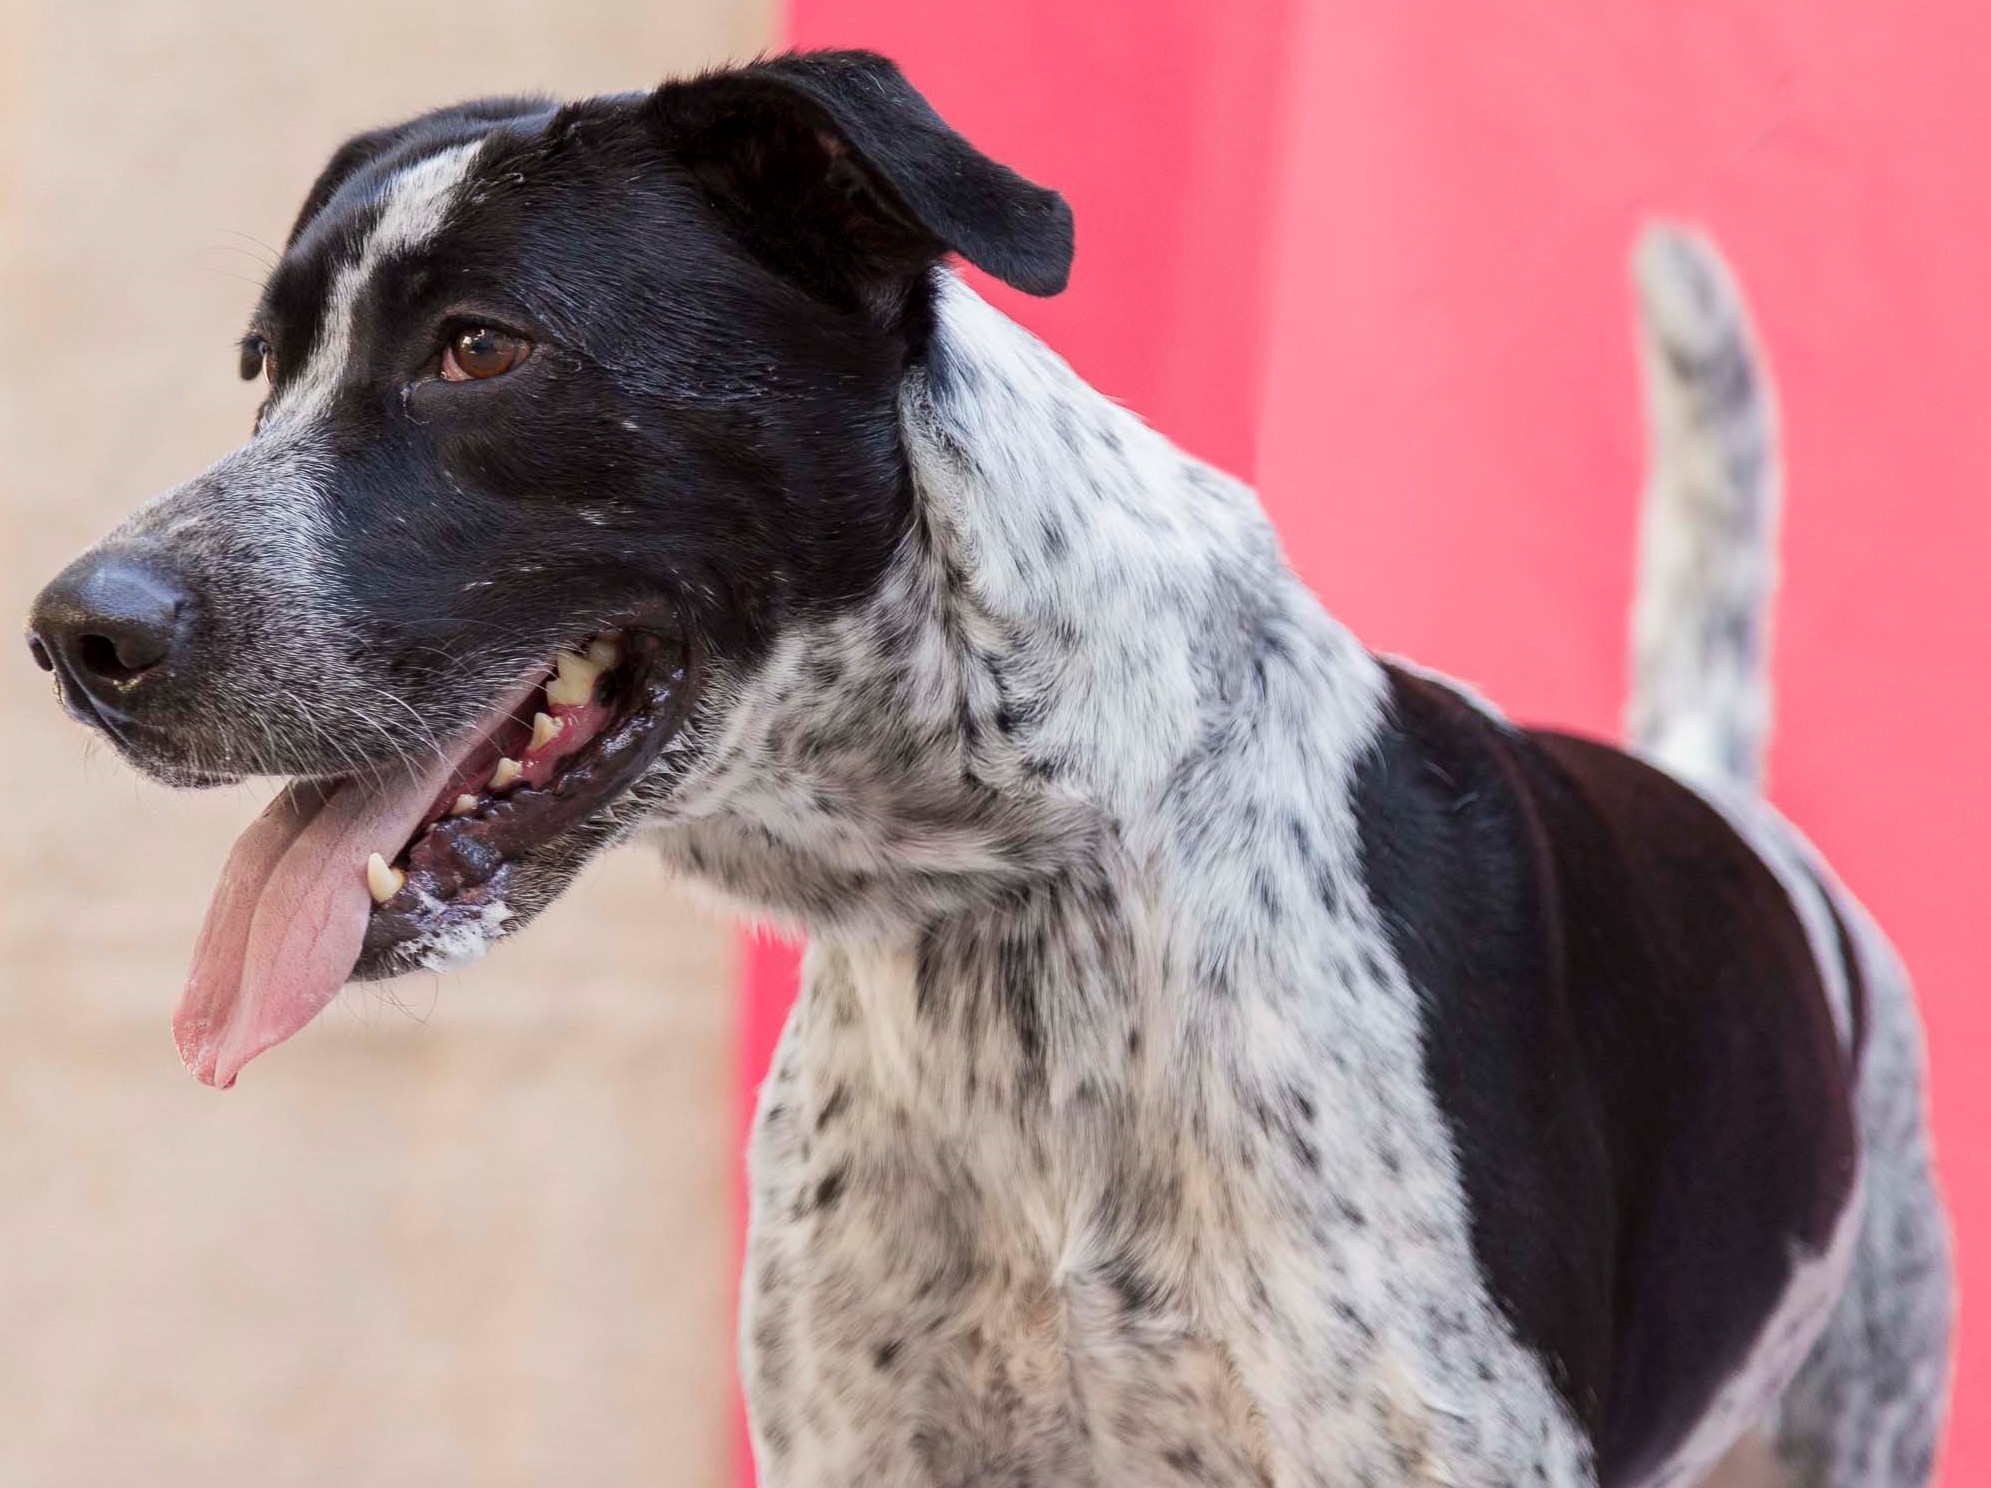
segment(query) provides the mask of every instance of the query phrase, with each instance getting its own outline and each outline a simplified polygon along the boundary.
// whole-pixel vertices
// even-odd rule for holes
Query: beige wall
[[[730,943],[723,928],[689,913],[638,851],[613,859],[527,937],[469,973],[357,992],[219,1096],[179,1071],[166,1025],[215,868],[257,802],[252,792],[178,796],[137,782],[60,717],[12,636],[0,634],[0,737],[7,739],[0,956],[0,1485],[423,1485],[719,1485],[730,1475]],[[491,91],[620,89],[765,44],[769,0],[509,0],[301,5],[245,0],[0,0],[0,617],[20,617],[34,588],[137,498],[193,472],[244,435],[256,393],[235,380],[233,350],[265,258],[321,160],[345,134],[440,102]]]

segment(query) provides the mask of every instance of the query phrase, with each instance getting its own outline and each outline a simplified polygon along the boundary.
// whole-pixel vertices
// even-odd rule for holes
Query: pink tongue
[[[451,773],[451,761],[439,760],[423,773],[378,781],[345,780],[325,785],[299,783],[286,788],[239,839],[224,869],[195,951],[190,976],[174,1019],[175,1043],[185,1064],[202,1082],[227,1089],[247,1061],[297,1032],[330,1002],[347,979],[360,952],[371,904],[364,882],[364,864],[373,851],[393,856],[422,820]]]

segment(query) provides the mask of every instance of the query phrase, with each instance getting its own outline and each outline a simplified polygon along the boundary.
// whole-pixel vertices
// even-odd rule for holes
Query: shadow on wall
[[[362,990],[220,1097],[180,1071],[166,1027],[216,868],[261,799],[247,790],[178,797],[136,780],[54,709],[24,653],[0,661],[0,697],[17,791],[10,796],[0,977],[0,1337],[0,1483],[66,1484],[698,1485],[732,1481],[729,1349],[732,1303],[732,941],[724,928],[687,912],[640,850],[617,855],[527,938],[469,974]],[[272,7],[243,0],[0,0],[0,609],[18,617],[42,582],[144,495],[190,475],[245,436],[257,394],[235,382],[232,343],[303,190],[347,133],[488,91],[615,91],[765,45],[772,22],[768,0],[698,0],[563,7],[524,2]]]

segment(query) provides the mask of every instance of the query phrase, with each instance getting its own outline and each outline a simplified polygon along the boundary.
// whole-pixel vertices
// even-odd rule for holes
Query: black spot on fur
[[[834,1123],[847,1109],[850,1099],[848,1085],[838,1082],[817,1112],[815,1127],[819,1134]]]
[[[813,1207],[818,1213],[832,1211],[837,1205],[844,1190],[847,1179],[847,1170],[839,1165],[817,1183],[813,1198]]]
[[[1374,1338],[1374,1327],[1345,1299],[1337,1297],[1331,1301],[1331,1306],[1338,1319],[1360,1338],[1366,1341]]]
[[[1172,1470],[1185,1475],[1200,1474],[1203,1464],[1201,1454],[1193,1444],[1184,1444],[1168,1449],[1164,1454],[1164,1464]]]
[[[1158,1307],[1160,1296],[1157,1286],[1129,1256],[1122,1255],[1113,1259],[1104,1269],[1104,1279],[1117,1296],[1123,1309],[1132,1314],[1145,1315],[1153,1313]]]

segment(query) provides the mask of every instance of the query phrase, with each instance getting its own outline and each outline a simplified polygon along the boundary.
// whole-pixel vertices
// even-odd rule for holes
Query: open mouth
[[[590,818],[635,782],[679,724],[687,660],[652,633],[603,635],[559,655],[554,668],[528,699],[466,754],[399,854],[370,854],[364,873],[373,908],[354,975],[357,980],[390,976],[419,965],[436,969],[482,948],[509,910],[505,894],[517,859]]]
[[[303,1027],[348,982],[455,965],[483,951],[519,912],[511,899],[522,875],[565,837],[600,823],[614,803],[643,776],[681,727],[695,691],[694,656],[688,645],[648,630],[604,632],[558,654],[550,667],[492,710],[480,725],[418,769],[380,776],[294,782],[237,841],[210,908],[173,1028],[182,1059],[202,1081],[226,1087],[250,1059]],[[543,881],[556,872],[529,888],[533,910],[551,897]]]

